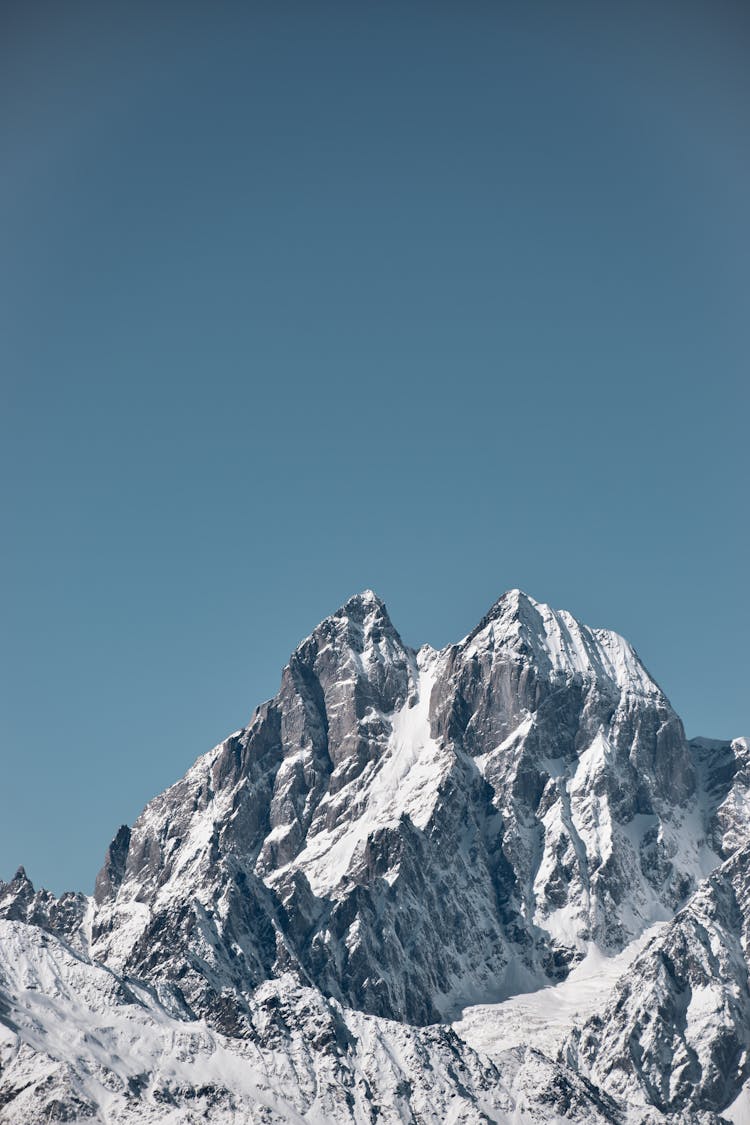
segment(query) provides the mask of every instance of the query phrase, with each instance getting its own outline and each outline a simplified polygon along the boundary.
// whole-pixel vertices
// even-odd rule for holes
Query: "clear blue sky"
[[[0,16],[0,354],[3,503],[0,877],[22,863],[39,884],[89,889],[114,830],[278,689],[280,670],[299,639],[358,588],[377,589],[407,642],[442,645],[468,632],[499,593],[513,586],[631,639],[695,736],[750,733],[748,697],[748,362],[750,351],[750,15],[746,3],[283,2],[253,3],[3,4]]]

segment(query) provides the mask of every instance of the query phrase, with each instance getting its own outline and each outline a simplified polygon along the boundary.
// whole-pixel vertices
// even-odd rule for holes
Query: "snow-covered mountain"
[[[249,724],[198,760],[182,779],[149,804],[133,826],[117,831],[91,897],[35,892],[22,870],[0,892],[0,1021],[6,1030],[0,1051],[0,1121],[92,1120],[131,1121],[718,1122],[728,1108],[743,1121],[750,1009],[742,884],[750,829],[750,744],[686,740],[680,720],[629,644],[613,632],[589,628],[515,590],[503,596],[469,635],[441,651],[405,646],[376,594],[357,594],[299,645],[284,670],[279,694],[256,710]]]

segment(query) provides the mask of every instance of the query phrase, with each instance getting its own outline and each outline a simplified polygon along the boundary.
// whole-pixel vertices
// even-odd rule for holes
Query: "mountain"
[[[365,590],[320,624],[289,658],[278,694],[115,835],[91,897],[35,892],[22,871],[0,889],[0,1020],[8,1030],[0,1055],[0,1121],[41,1121],[49,1111],[100,1120],[194,1120],[323,1121],[715,1121],[742,1093],[749,1012],[738,993],[747,983],[741,886],[749,829],[750,748],[747,742],[687,741],[678,716],[631,646],[614,632],[588,627],[516,590],[503,595],[468,636],[442,650],[405,646],[377,595]],[[732,1017],[704,1019],[686,997],[684,981],[702,973]],[[721,943],[726,930],[734,944],[724,963],[706,961],[706,942]],[[684,958],[665,985],[662,953],[671,942]],[[699,940],[696,934],[711,912],[723,914],[718,936]]]

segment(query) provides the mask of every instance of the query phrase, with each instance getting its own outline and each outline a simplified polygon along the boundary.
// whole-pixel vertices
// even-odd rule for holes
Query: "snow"
[[[443,781],[455,759],[454,754],[437,744],[431,735],[429,712],[430,699],[436,676],[438,655],[426,645],[415,658],[412,671],[413,691],[401,709],[389,717],[391,730],[387,746],[381,757],[369,765],[357,782],[356,799],[345,822],[333,829],[323,829],[309,836],[305,847],[292,862],[274,872],[274,879],[291,867],[303,869],[315,894],[326,895],[334,891],[362,853],[371,834],[379,828],[396,826],[404,814],[420,829],[429,821]]]
[[[425,1125],[479,1125],[483,1120],[502,1125],[536,1125],[563,1121],[535,1104],[539,1090],[555,1081],[556,1065],[540,1056],[515,1055],[507,1060],[507,1078],[440,1027],[420,1029],[337,1007],[352,1037],[343,1057],[310,1042],[323,1031],[331,1010],[320,994],[286,974],[258,989],[257,1041],[226,1038],[200,1020],[186,1022],[170,1017],[149,989],[133,981],[121,982],[112,972],[78,955],[61,940],[23,923],[0,921],[0,1056],[6,1099],[0,1122],[60,1120],[57,1107],[66,1104],[66,1120],[85,1119],[96,1125],[240,1125],[362,1125],[377,1118],[392,1123],[418,1120]],[[284,1007],[281,1026],[263,1013]],[[67,1107],[77,1102],[83,1113],[74,1119]],[[595,1114],[584,1119],[594,1125],[601,1119]],[[270,1039],[263,1038],[270,1019]],[[288,1023],[282,1038],[277,1030]]]
[[[531,1046],[553,1058],[573,1027],[605,1007],[617,981],[634,959],[665,924],[657,922],[616,956],[607,956],[592,943],[585,958],[571,971],[566,980],[556,985],[540,987],[535,991],[517,995],[499,1004],[471,1006],[465,1009],[453,1026],[458,1035],[477,1051],[497,1059],[506,1051],[517,1046]]]
[[[257,1049],[246,1043],[230,1041],[210,1030],[203,1021],[184,1023],[170,1017],[147,990],[130,983],[134,1002],[124,1003],[118,998],[118,980],[107,970],[77,957],[65,944],[21,923],[0,922],[0,984],[11,1000],[11,1017],[18,1027],[20,1041],[38,1054],[42,1068],[45,1060],[64,1061],[75,1067],[77,1093],[100,1108],[100,1122],[136,1120],[183,1123],[185,1115],[157,1105],[153,1097],[158,1086],[197,1087],[217,1084],[231,1091],[238,1100],[272,1109],[288,1122],[305,1120],[287,1100],[277,1094]],[[126,1114],[128,1082],[145,1077],[148,1081],[145,1102],[132,1116]],[[7,1028],[3,1052],[15,1053]]]
[[[423,650],[419,655],[420,662],[417,679],[417,699],[413,706],[406,705],[394,715],[387,753],[369,788],[368,813],[375,822],[386,818],[398,820],[402,814],[408,815],[416,827],[423,828],[428,823],[438,794],[440,781],[445,772],[445,751],[432,739],[429,714],[430,699],[435,680],[435,653]]]
[[[722,1117],[734,1125],[750,1125],[750,1084],[744,1086],[735,1101],[727,1108],[722,1111]]]
[[[508,592],[496,605],[489,623],[472,638],[463,640],[467,655],[489,649],[513,652],[521,641],[527,643],[534,653],[537,670],[563,679],[580,678],[587,681],[608,679],[623,693],[640,696],[661,697],[662,693],[641,662],[632,646],[621,636],[613,631],[581,625],[569,612],[555,610],[515,588]]]

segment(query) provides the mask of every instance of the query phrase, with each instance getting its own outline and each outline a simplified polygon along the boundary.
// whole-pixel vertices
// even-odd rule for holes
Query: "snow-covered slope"
[[[603,1009],[621,977],[648,942],[667,923],[656,923],[617,955],[607,955],[592,944],[589,953],[572,970],[565,980],[526,992],[521,992],[498,1004],[483,1004],[467,1007],[453,1027],[462,1039],[480,1053],[499,1059],[510,1048],[530,1046],[555,1059],[572,1030]]]
[[[24,957],[43,977],[29,1010],[63,977],[34,966],[38,958],[66,958],[86,982],[84,1011],[108,1011],[113,980],[130,995],[117,1019],[143,1019],[144,1086],[112,1103],[111,1120],[144,1104],[157,1115],[151,1094],[168,1071],[169,1037],[200,1026],[207,1057],[230,1052],[245,1076],[233,1084],[214,1070],[208,1084],[229,1091],[248,1121],[251,1113],[314,1117],[321,1107],[301,1094],[303,1070],[329,1090],[328,1120],[527,1120],[519,1113],[552,1112],[539,1090],[565,1088],[553,1111],[566,1120],[619,1120],[629,1087],[616,1087],[570,1039],[571,1023],[589,1018],[652,927],[666,924],[720,864],[748,839],[748,743],[687,742],[678,717],[629,644],[614,633],[587,627],[515,590],[503,596],[468,637],[440,651],[405,646],[378,597],[369,590],[351,599],[300,644],[284,670],[279,694],[256,710],[249,724],[208,753],[113,839],[92,899],[35,892],[22,874],[0,889],[0,915],[34,936]],[[134,1077],[107,1064],[108,1052],[129,1059],[128,1049],[89,1026],[83,1014],[82,1048],[58,1061],[73,1076],[84,1066],[89,1033],[105,1043],[96,1059],[113,1087]],[[332,1023],[340,1057],[330,1073],[297,1024],[308,1007]],[[273,1065],[293,1077],[271,1083],[280,1103],[262,1103],[243,1043],[280,1056]],[[259,1032],[260,1000],[286,1012],[283,1035],[266,1041]],[[455,1052],[429,1115],[418,1091],[437,1081],[443,1050]],[[24,1059],[43,1048],[11,1017]],[[695,1082],[680,1103],[679,1113],[705,1111]],[[364,1045],[376,1042],[394,1066],[391,1080]],[[104,1102],[71,1078],[72,1088],[106,1117]],[[7,1005],[18,1011],[18,982],[10,981]],[[567,1038],[563,1069],[550,1058]],[[16,1062],[0,1076],[0,1103]],[[373,1089],[388,1089],[374,1117]],[[175,1093],[174,1113],[188,1111]],[[220,1098],[210,1113],[228,1111]],[[361,1105],[356,1090],[372,1089]]]
[[[241,1038],[222,1036],[205,1022],[175,1019],[144,984],[123,980],[35,927],[0,921],[0,1063],[2,1079],[0,1122],[7,1125],[65,1120],[135,1123],[236,1122],[383,1122],[418,1121],[432,1124],[501,1121],[530,1125],[559,1121],[611,1122],[615,1104],[593,1091],[587,1082],[533,1051],[510,1052],[504,1066],[478,1056],[446,1026],[420,1029],[346,1010],[285,973],[257,990],[251,1006],[251,1033]]]

